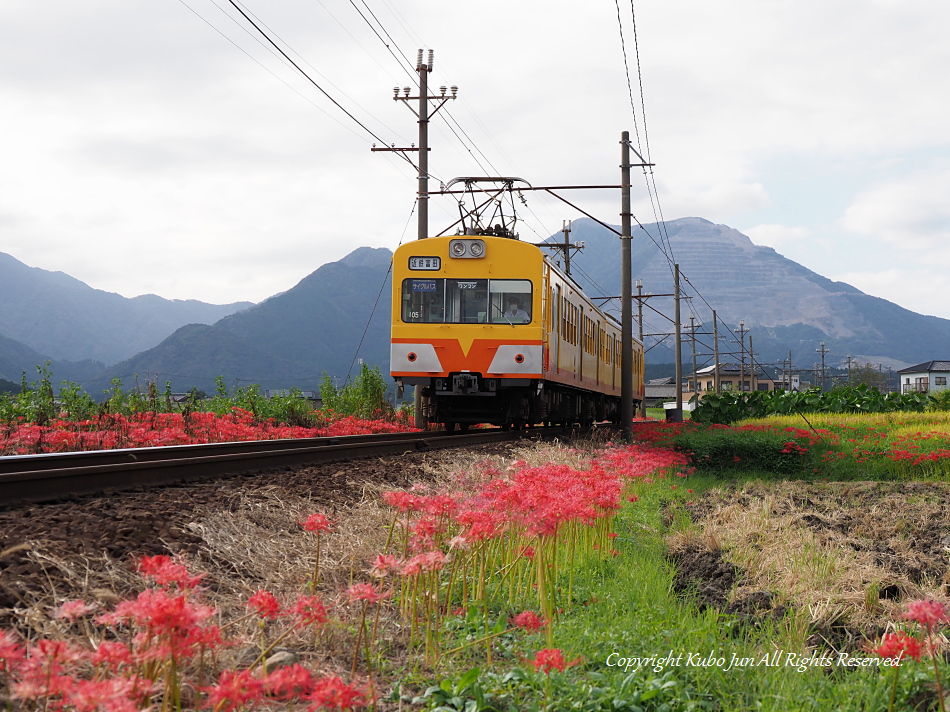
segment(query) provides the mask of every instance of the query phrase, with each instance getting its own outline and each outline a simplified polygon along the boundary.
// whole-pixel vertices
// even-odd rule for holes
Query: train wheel
[[[444,426],[444,430],[447,432],[454,432],[456,428],[456,421],[445,421]]]
[[[461,432],[466,432],[469,430],[470,424],[468,423],[458,423],[458,430]]]

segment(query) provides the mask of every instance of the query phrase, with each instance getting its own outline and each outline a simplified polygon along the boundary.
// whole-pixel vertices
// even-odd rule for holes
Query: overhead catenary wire
[[[270,36],[241,6],[236,0],[227,0],[263,38],[271,45],[311,84],[348,117],[373,138],[380,143],[386,144],[385,140],[361,121],[338,101],[325,89],[317,82],[274,41]],[[409,157],[401,154],[404,160],[414,165]]]

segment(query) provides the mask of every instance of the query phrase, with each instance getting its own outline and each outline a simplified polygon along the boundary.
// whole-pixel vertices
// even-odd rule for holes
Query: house
[[[656,407],[665,401],[676,399],[676,389],[674,376],[647,380],[644,385],[644,402],[647,407]]]
[[[902,393],[918,392],[933,393],[946,389],[948,385],[948,377],[950,377],[950,360],[933,360],[902,369],[897,372],[900,380]]]
[[[764,391],[781,390],[781,384],[768,377],[762,369],[757,367],[753,370],[750,365],[731,364],[719,363],[718,368],[719,391],[750,391],[755,390]],[[684,399],[688,399],[695,395],[701,397],[707,393],[715,392],[717,371],[716,366],[710,366],[697,370],[695,384],[692,373],[683,376],[686,381],[684,385]],[[793,389],[796,385],[797,375],[792,381]]]

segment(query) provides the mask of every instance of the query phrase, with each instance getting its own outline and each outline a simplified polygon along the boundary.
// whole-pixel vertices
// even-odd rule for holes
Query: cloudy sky
[[[919,312],[950,318],[950,160],[950,133],[947,129],[950,3],[934,0],[637,0],[635,48],[629,7],[602,0],[582,4],[560,0],[484,0],[468,3],[421,0],[242,0],[320,86],[366,127],[362,128],[266,46],[227,0],[44,0],[6,0],[0,9],[0,249],[34,267],[67,272],[93,286],[129,296],[148,293],[220,303],[266,298],[361,245],[392,248],[414,236],[415,170],[394,154],[370,152],[374,137],[403,146],[415,141],[416,119],[391,91],[413,80],[400,58],[422,47],[436,50],[432,86],[458,84],[460,96],[432,126],[430,167],[437,178],[494,173],[522,176],[536,185],[618,183],[620,131],[638,132],[645,152],[643,116],[634,123],[620,38],[622,26],[635,104],[639,108],[638,49],[650,151],[664,217],[698,216],[734,227],[813,270]],[[532,194],[523,237],[548,236],[576,214],[555,200]],[[574,194],[571,198],[606,222],[619,223],[619,197],[612,190]],[[454,222],[458,210],[444,197],[430,202],[433,233]],[[654,220],[642,181],[633,208],[643,223]]]

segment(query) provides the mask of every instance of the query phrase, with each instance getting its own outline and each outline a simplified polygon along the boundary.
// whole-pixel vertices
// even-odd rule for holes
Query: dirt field
[[[943,598],[950,594],[950,485],[939,483],[888,483],[866,482],[832,483],[772,482],[720,487],[668,517],[686,514],[698,526],[692,533],[670,537],[671,556],[677,567],[676,586],[683,594],[693,595],[701,606],[712,606],[752,621],[782,618],[788,609],[798,610],[809,622],[808,644],[840,650],[854,650],[893,626],[903,602],[924,598]]]

